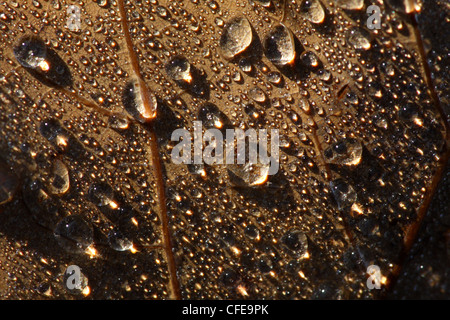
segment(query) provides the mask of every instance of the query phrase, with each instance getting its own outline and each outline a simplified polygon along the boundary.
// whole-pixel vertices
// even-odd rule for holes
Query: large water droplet
[[[395,10],[399,12],[406,13],[408,14],[416,11],[420,11],[422,6],[422,1],[420,0],[386,0],[387,4],[393,8]]]
[[[325,12],[323,7],[319,0],[304,0],[301,5],[301,9],[300,9],[304,17],[311,22],[317,24],[321,24],[325,19]]]
[[[58,242],[62,247],[68,251],[73,252],[82,252],[88,248],[93,242],[93,229],[91,225],[84,220],[81,216],[77,215],[72,215],[64,218],[58,223],[54,231],[54,235]]]
[[[18,62],[30,72],[35,77],[46,85],[61,86],[67,86],[72,84],[72,77],[68,67],[55,51],[47,47],[43,40],[35,36],[24,36],[13,49],[14,54]]]
[[[0,205],[4,204],[11,201],[18,187],[19,183],[18,177],[10,170],[8,168],[6,164],[0,161]]]
[[[91,185],[89,189],[88,194],[90,199],[95,205],[100,206],[106,206],[110,204],[114,199],[114,192],[112,188],[108,183],[100,181],[101,182],[96,182]]]
[[[52,174],[49,181],[48,186],[49,192],[55,195],[61,195],[67,192],[70,186],[69,171],[66,165],[59,159],[55,159],[53,163],[52,170]]]
[[[300,230],[296,229],[292,229],[294,230],[290,230],[283,235],[282,239],[281,239],[284,246],[288,249],[290,254],[296,257],[300,257],[304,256],[307,252],[308,246],[307,238],[305,234]]]
[[[357,199],[357,194],[352,186],[343,179],[336,179],[330,183],[331,191],[339,209],[342,209],[351,206]]]
[[[168,62],[166,66],[166,71],[169,77],[170,77],[174,80],[179,81],[184,81],[188,83],[192,82],[191,66],[189,62],[186,58],[182,57],[175,57]]]
[[[361,160],[363,147],[361,143],[358,139],[346,138],[348,139],[343,139],[335,143],[329,147],[324,151],[324,155],[327,162],[340,165],[345,165],[350,166],[359,164]]]
[[[369,50],[371,47],[371,37],[369,33],[366,30],[358,28],[352,28],[349,32],[347,38],[348,42],[357,50]]]
[[[270,166],[269,165],[261,164],[255,164],[247,163],[242,165],[238,164],[233,164],[227,165],[228,172],[230,181],[233,185],[243,187],[251,187],[260,185],[266,182],[268,178]]]
[[[141,122],[146,122],[151,120],[156,117],[157,105],[157,99],[155,95],[149,90],[142,80],[138,79],[128,82],[124,89],[122,97],[122,102],[126,111],[137,120]]]
[[[282,25],[277,25],[269,32],[265,38],[264,43],[265,54],[268,59],[275,64],[280,66],[292,63],[294,61],[296,53],[295,52],[295,45],[293,35],[289,29]]]
[[[336,0],[336,5],[341,8],[343,9],[350,10],[359,10],[363,8],[364,6],[364,0]]]
[[[228,21],[225,25],[222,35],[220,39],[220,47],[225,58],[230,59],[234,57],[238,54],[246,50],[250,45],[252,41],[252,31],[251,26],[248,20],[244,17],[235,17]]]
[[[40,39],[36,37],[26,36],[20,40],[18,45],[14,47],[13,51],[15,56],[17,60],[23,67],[35,69],[40,67],[43,71],[48,68],[47,55],[47,47],[45,43]]]

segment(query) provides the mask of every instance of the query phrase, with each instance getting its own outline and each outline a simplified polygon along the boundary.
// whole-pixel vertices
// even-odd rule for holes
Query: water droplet
[[[192,81],[191,66],[189,62],[186,58],[182,57],[176,57],[172,59],[171,59],[166,66],[166,71],[169,76],[170,77],[174,80],[179,81],[184,81],[189,83]]]
[[[320,80],[321,78],[321,80],[326,82],[330,81],[331,77],[331,72],[325,69],[322,69],[318,71],[317,74]]]
[[[342,179],[336,179],[330,183],[331,191],[339,209],[344,209],[342,208],[350,207],[357,199],[357,194],[352,186]]]
[[[111,128],[119,130],[124,130],[129,128],[129,121],[125,116],[117,114],[116,114],[109,117],[108,122]]]
[[[335,143],[329,147],[324,151],[324,155],[327,162],[340,165],[345,165],[350,166],[359,164],[361,160],[363,147],[361,143],[358,139],[346,138],[348,139],[343,139]]]
[[[156,117],[157,105],[157,99],[155,95],[149,90],[142,80],[138,79],[128,82],[124,89],[122,97],[122,102],[126,111],[137,120],[141,122],[146,122],[151,120]]]
[[[34,36],[24,36],[13,49],[14,54],[18,62],[30,72],[30,74],[45,84],[51,86],[68,86],[72,84],[72,77],[69,69],[63,60],[58,55],[55,51],[47,47],[44,41]]]
[[[77,215],[71,215],[62,219],[57,225],[54,231],[54,235],[58,242],[62,247],[68,251],[73,252],[82,252],[86,250],[93,242],[93,229],[91,225],[84,220],[81,216]]]
[[[271,83],[276,84],[280,84],[282,79],[281,75],[280,73],[276,71],[272,71],[267,74],[267,78]]]
[[[251,187],[261,185],[267,181],[270,167],[269,165],[259,164],[253,164],[247,163],[242,165],[238,164],[233,164],[227,165],[228,172],[230,181],[233,185],[243,187]]]
[[[95,205],[100,206],[106,206],[110,204],[113,200],[114,198],[114,192],[112,188],[108,183],[100,181],[100,182],[93,183],[90,187],[88,193],[90,199]]]
[[[231,127],[231,122],[225,114],[219,110],[217,106],[211,103],[206,103],[201,107],[199,111],[198,118],[202,121],[202,125],[206,128],[226,129]]]
[[[316,54],[314,52],[310,51],[305,51],[300,55],[300,59],[305,66],[307,66],[311,68],[315,68],[319,66],[320,65],[320,61]]]
[[[43,41],[39,38],[30,36],[26,36],[20,40],[18,45],[14,47],[13,51],[16,58],[19,63],[24,67],[33,69],[40,68],[44,70],[48,68],[46,58],[47,60],[47,47]]]
[[[18,177],[10,170],[4,162],[0,162],[0,205],[4,204],[12,200],[15,193],[18,187],[19,183]]]
[[[366,30],[358,28],[352,28],[349,32],[347,39],[350,44],[357,50],[369,50],[371,47],[371,37],[369,33]]]
[[[300,257],[304,256],[307,252],[308,248],[308,243],[306,235],[302,231],[297,229],[292,229],[294,230],[290,230],[284,234],[281,240],[284,245],[289,251],[290,254],[296,257]]]
[[[293,63],[296,55],[295,51],[295,47],[293,35],[289,29],[282,25],[278,25],[273,28],[265,38],[264,43],[264,48],[266,57],[272,62],[277,65],[284,65],[288,64]]]
[[[226,286],[228,287],[232,287],[236,285],[239,282],[240,278],[239,274],[234,271],[234,270],[226,268],[220,275],[219,278],[222,283]]]
[[[266,100],[266,96],[263,90],[257,87],[253,87],[253,88],[249,90],[249,97],[256,102],[261,103],[262,103]]]
[[[255,226],[254,225],[250,225],[246,227],[244,231],[245,235],[252,240],[259,240],[260,238],[260,233],[259,229]]]
[[[315,24],[321,24],[325,19],[325,12],[323,7],[319,0],[303,0],[302,4],[300,9],[304,17],[311,22]]]
[[[267,273],[271,271],[273,267],[273,263],[271,258],[268,255],[264,254],[257,259],[257,264],[260,271],[264,273]]]
[[[48,140],[49,140],[56,149],[56,151],[62,153],[66,151],[69,145],[70,137],[66,131],[57,120],[53,119],[46,119],[41,122],[39,129],[41,134]]]
[[[70,184],[69,175],[69,171],[66,165],[59,159],[55,159],[53,163],[52,170],[52,174],[48,186],[49,192],[55,195],[61,195],[65,193],[69,190]]]
[[[419,107],[415,104],[411,102],[408,102],[403,105],[400,108],[398,112],[399,118],[405,122],[411,122],[418,118],[419,114]]]
[[[363,8],[364,6],[364,0],[336,0],[336,2],[337,6],[343,9],[350,10],[359,10]]]
[[[238,54],[246,50],[250,45],[252,41],[252,31],[251,26],[248,20],[244,17],[235,17],[228,21],[225,25],[222,35],[220,39],[220,47],[225,58],[230,59],[234,57]]]
[[[266,8],[271,6],[271,0],[254,0],[257,1],[261,6],[266,7]]]
[[[250,73],[252,70],[252,65],[249,59],[243,58],[244,59],[240,59],[238,64],[241,70],[246,73]]]
[[[111,247],[112,248],[117,251],[125,251],[130,249],[133,247],[133,243],[119,231],[117,230],[112,230],[108,235],[108,240]]]

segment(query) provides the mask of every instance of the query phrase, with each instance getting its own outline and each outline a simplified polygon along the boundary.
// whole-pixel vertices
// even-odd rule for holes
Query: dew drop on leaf
[[[220,40],[220,47],[225,58],[230,59],[234,57],[247,49],[250,45],[252,41],[252,31],[251,26],[248,20],[244,17],[235,17],[226,23]]]
[[[292,63],[294,61],[296,53],[295,50],[294,38],[290,30],[283,25],[277,25],[271,29],[269,33],[265,36],[264,44],[265,54],[268,59],[275,64],[281,66]]]
[[[325,11],[322,5],[319,0],[304,0],[301,5],[300,9],[302,14],[306,19],[315,24],[322,24],[325,19]]]
[[[87,222],[79,215],[71,215],[62,219],[57,225],[54,231],[54,235],[59,244],[66,250],[70,252],[82,252],[88,248],[93,242],[93,229],[91,225]]]

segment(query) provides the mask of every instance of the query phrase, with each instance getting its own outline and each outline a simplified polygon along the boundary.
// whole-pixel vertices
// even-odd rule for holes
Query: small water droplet
[[[261,103],[262,103],[266,100],[266,96],[263,90],[257,87],[253,87],[253,88],[249,90],[249,97],[256,102]]]
[[[108,235],[108,240],[111,247],[113,249],[117,251],[125,251],[130,249],[133,247],[133,243],[119,231],[117,230],[112,230]]]
[[[321,24],[325,19],[325,11],[320,1],[316,0],[304,0],[301,5],[300,9],[304,17],[311,22],[315,24]]]
[[[357,199],[357,194],[352,186],[343,179],[340,178],[330,182],[331,191],[336,202],[338,206],[338,209],[342,209],[351,206]]]
[[[95,205],[100,206],[106,206],[110,204],[113,200],[114,198],[114,192],[112,188],[108,183],[101,181],[91,184],[88,193],[90,199]]]
[[[352,28],[349,32],[347,38],[348,42],[357,50],[369,50],[371,47],[371,37],[369,33],[366,30],[358,28]]]
[[[257,264],[259,269],[262,273],[266,273],[270,272],[273,268],[273,263],[271,257],[266,254],[264,254],[257,258]]]
[[[189,62],[186,58],[178,56],[170,60],[166,66],[166,71],[169,76],[170,77],[174,80],[179,81],[184,81],[188,83],[192,82],[191,66]]]
[[[115,114],[111,116],[110,116],[108,120],[108,122],[111,128],[119,130],[124,130],[129,128],[129,124],[130,124],[129,120],[124,116],[119,114]]]
[[[292,229],[294,230],[290,230],[284,234],[281,240],[284,245],[289,251],[290,254],[296,257],[301,257],[305,255],[308,249],[308,243],[306,235],[300,230],[296,229]]]
[[[91,225],[84,220],[81,216],[77,215],[71,215],[62,219],[57,225],[54,231],[54,235],[58,242],[62,247],[68,251],[73,252],[82,252],[86,250],[93,242],[93,229]]]
[[[0,162],[0,205],[4,204],[12,200],[15,193],[18,187],[19,183],[18,177],[9,169],[5,163]]]
[[[252,240],[259,240],[260,238],[260,232],[258,228],[256,226],[252,225],[248,225],[245,229],[244,232],[247,237]]]
[[[49,192],[55,195],[61,195],[67,192],[70,186],[69,171],[66,165],[60,159],[55,159],[52,166],[52,174],[48,186]]]
[[[246,187],[251,187],[261,185],[267,181],[270,167],[269,165],[259,164],[253,164],[248,163],[241,165],[237,164],[233,164],[227,165],[228,172],[230,181],[233,185],[237,186]]]
[[[249,59],[243,58],[241,59],[240,59],[238,64],[241,70],[246,73],[250,73],[252,70],[252,65]]]
[[[248,20],[244,17],[235,17],[228,21],[225,25],[222,35],[220,39],[220,47],[225,58],[230,59],[234,57],[240,53],[246,50],[250,45],[252,41],[252,31],[251,26]]]
[[[326,149],[325,148],[324,155],[326,160],[330,163],[341,165],[345,165],[350,166],[359,164],[361,160],[363,147],[361,143],[358,139],[346,138],[348,139],[343,139],[335,143]]]
[[[141,122],[146,122],[151,120],[156,117],[157,105],[157,99],[155,95],[150,91],[142,80],[138,79],[128,82],[124,89],[122,97],[122,102],[126,111],[137,120]]]
[[[330,81],[331,77],[331,72],[325,69],[322,69],[318,71],[317,74],[320,80],[321,78],[321,80],[326,82]]]
[[[267,78],[271,83],[276,84],[280,84],[282,79],[281,75],[280,73],[276,71],[272,71],[267,74]]]
[[[288,64],[293,63],[296,55],[295,48],[294,39],[291,31],[283,25],[278,25],[271,29],[265,38],[264,43],[264,48],[266,57],[272,62],[277,65],[284,65]]]
[[[315,68],[319,66],[320,65],[320,61],[316,54],[314,52],[310,51],[305,51],[300,55],[300,59],[305,66],[307,66],[311,68]]]
[[[217,106],[211,103],[206,103],[201,107],[199,111],[198,118],[202,121],[202,125],[206,128],[226,129],[231,127],[231,122],[225,114],[219,110]]]
[[[364,0],[336,0],[336,5],[341,8],[343,9],[350,10],[359,10],[363,8],[364,6]]]

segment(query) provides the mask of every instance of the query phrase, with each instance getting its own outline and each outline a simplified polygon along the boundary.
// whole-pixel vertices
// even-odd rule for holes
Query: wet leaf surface
[[[366,5],[359,1],[179,1],[96,1],[80,5],[74,1],[0,2],[0,212],[0,296],[4,299],[181,299],[300,299],[409,298],[423,280],[431,297],[448,297],[448,178],[443,180],[416,244],[412,246],[448,161],[448,44],[431,32],[436,16],[448,20],[448,5],[439,1],[426,1],[421,15],[406,14],[393,3],[378,3],[383,14],[380,31],[367,29]],[[197,119],[203,121],[205,128],[278,129],[280,134],[280,169],[268,177],[262,167],[176,164],[171,160],[172,132],[180,127],[192,131]],[[83,290],[68,290],[66,268],[71,265],[82,268]],[[375,264],[381,269],[381,290],[369,290],[367,268]],[[77,5],[81,13],[80,29],[68,29],[68,5]],[[434,254],[424,250],[436,242],[440,245]]]

